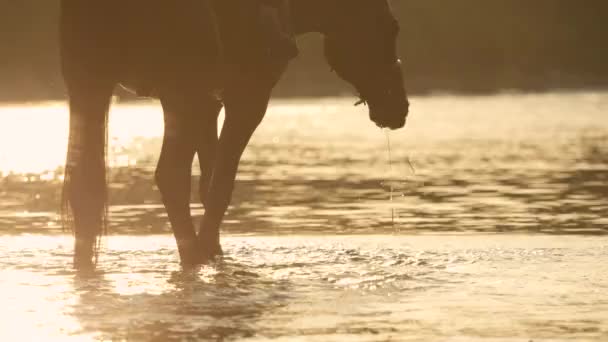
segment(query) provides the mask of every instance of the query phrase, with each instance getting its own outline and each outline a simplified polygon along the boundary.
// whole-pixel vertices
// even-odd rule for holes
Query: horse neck
[[[298,36],[307,33],[316,33],[327,34],[333,24],[340,18],[339,12],[341,0],[290,0],[291,6],[291,15],[295,32]]]

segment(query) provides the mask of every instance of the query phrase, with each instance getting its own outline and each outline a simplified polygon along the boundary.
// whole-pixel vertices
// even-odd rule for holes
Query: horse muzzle
[[[406,99],[403,103],[388,105],[379,105],[372,102],[369,103],[369,114],[370,120],[374,122],[379,128],[388,128],[392,130],[403,128],[405,126],[409,112],[409,103]]]

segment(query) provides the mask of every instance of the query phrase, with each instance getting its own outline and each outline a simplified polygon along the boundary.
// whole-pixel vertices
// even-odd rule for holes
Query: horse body
[[[133,0],[129,1],[111,0],[91,2],[85,2],[77,0],[62,0],[61,17],[60,23],[62,63],[63,73],[69,86],[73,78],[80,77],[90,80],[93,75],[97,78],[104,78],[133,88],[139,92],[149,89],[154,91],[158,97],[161,90],[171,91],[174,83],[186,78],[197,78],[201,84],[211,84],[209,76],[217,67],[220,56],[220,44],[217,36],[215,20],[207,2],[194,0],[180,0],[179,5],[168,3],[162,0]]]
[[[148,68],[140,68],[134,64],[147,56],[136,53],[125,60],[120,59],[121,48],[132,52],[134,48],[124,44],[112,45],[106,31],[97,32],[98,25],[80,34],[73,31],[88,25],[81,19],[74,19],[80,12],[64,9],[62,23],[63,68],[70,99],[70,138],[63,203],[73,214],[76,239],[74,260],[76,267],[92,266],[95,241],[101,234],[106,211],[105,161],[107,114],[112,90],[116,84],[129,79],[129,70],[136,70],[136,79],[158,94],[165,113],[165,132],[156,175],[156,180],[169,216],[183,264],[197,264],[221,253],[219,227],[230,201],[240,158],[252,135],[264,116],[274,87],[288,65],[288,60],[265,59],[263,41],[251,28],[251,20],[256,20],[247,8],[253,2],[248,0],[212,0],[214,13],[203,7],[200,12],[206,22],[204,29],[196,19],[177,26],[177,30],[157,34],[175,51],[168,53],[163,51],[142,63]],[[370,118],[381,127],[400,128],[405,122],[408,106],[395,47],[398,26],[385,0],[291,0],[291,9],[295,33],[319,32],[325,36],[326,57],[339,76],[353,84],[370,106]],[[193,224],[189,206],[191,166],[195,154],[199,159],[201,170],[199,193],[205,212],[198,234]],[[83,48],[83,41],[96,33],[108,47],[100,57]],[[209,91],[218,85],[217,70],[222,70],[222,102]],[[226,110],[224,124],[218,138],[217,118],[223,105]],[[158,52],[154,44],[146,43],[134,50]],[[200,30],[203,44],[192,43],[192,31]],[[222,68],[218,69],[217,57],[222,50]],[[73,4],[80,0],[63,0],[62,5]],[[119,30],[111,28],[109,35],[120,34]],[[184,56],[188,62],[177,65]],[[178,43],[169,42],[174,34]],[[152,34],[149,41],[158,43]],[[171,14],[180,19],[179,12]],[[90,48],[96,44],[86,42]],[[218,46],[218,35],[222,44]]]

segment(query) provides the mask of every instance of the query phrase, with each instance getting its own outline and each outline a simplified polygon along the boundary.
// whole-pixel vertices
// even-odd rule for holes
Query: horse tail
[[[77,102],[91,100],[91,98],[76,99],[70,101],[70,125],[68,141],[68,146],[61,199],[61,220],[64,231],[70,231],[76,239],[75,250],[75,260],[80,255],[84,259],[92,260],[96,265],[102,241],[102,236],[107,235],[109,210],[108,199],[108,138],[109,98],[106,105],[102,107],[103,102],[91,101],[100,105],[96,108],[87,105],[79,106]],[[79,241],[85,241],[84,245],[79,251]]]

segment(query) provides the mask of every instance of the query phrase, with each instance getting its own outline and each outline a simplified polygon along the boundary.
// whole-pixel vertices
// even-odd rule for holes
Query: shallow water
[[[159,149],[163,123],[158,105],[150,102],[114,106],[111,116],[111,232],[115,235],[106,239],[97,275],[75,275],[69,268],[70,239],[60,233],[57,211],[67,132],[67,115],[64,103],[0,106],[0,276],[1,306],[0,340],[126,339],[130,340],[171,339],[251,340],[476,341],[608,340],[608,201],[608,92],[534,95],[510,94],[478,97],[436,96],[414,98],[408,128],[391,134],[393,168],[389,167],[385,133],[370,124],[365,111],[347,99],[295,100],[275,102],[244,156],[233,203],[224,226],[225,259],[196,272],[180,273],[165,214],[151,178]],[[193,205],[197,216],[203,212],[200,206]]]
[[[482,97],[433,96],[415,99],[407,129],[391,133],[393,169],[389,168],[385,133],[370,124],[364,109],[352,107],[352,100],[339,99],[278,101],[271,109],[244,156],[233,204],[225,226],[226,231],[242,233],[292,232],[371,233],[402,231],[445,231],[587,233],[605,234],[608,225],[606,196],[608,192],[608,93],[576,93],[537,95],[506,95]],[[55,104],[0,107],[0,194],[0,232],[48,232],[59,228],[56,215],[67,136],[67,117],[65,105]],[[160,146],[162,123],[160,108],[154,103],[115,106],[111,116],[112,212],[113,232],[146,233],[168,232],[168,228],[152,176]],[[395,189],[393,205],[388,201],[390,185]],[[391,224],[391,206],[395,212],[395,226]],[[415,175],[406,161],[409,156],[415,169]]]
[[[379,235],[353,236],[231,236],[224,239],[227,254],[223,261],[194,272],[179,272],[172,238],[167,236],[113,237],[108,239],[98,274],[78,275],[65,268],[70,261],[70,241],[67,237],[7,236],[0,238],[0,289],[3,293],[0,337],[4,340],[38,340],[91,339],[110,340],[191,339],[263,341],[269,340],[354,341],[545,341],[605,341],[608,336],[608,238],[602,237],[508,235],[403,236]]]

